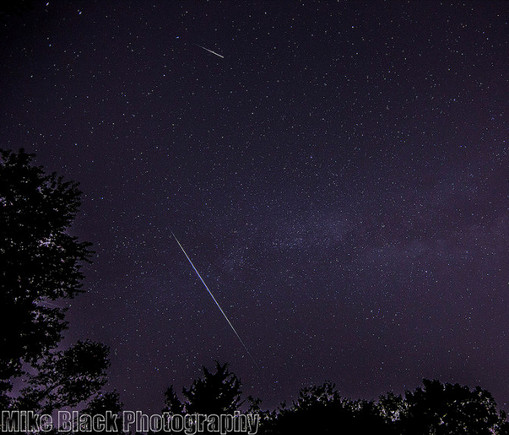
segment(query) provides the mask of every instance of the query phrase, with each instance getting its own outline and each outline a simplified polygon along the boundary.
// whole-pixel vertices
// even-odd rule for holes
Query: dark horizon
[[[165,389],[172,383],[179,392],[216,360],[227,363],[242,381],[244,394],[262,398],[262,409],[293,399],[301,387],[332,381],[344,397],[374,399],[385,392],[412,390],[426,378],[490,390],[501,409],[508,410],[509,262],[507,67],[508,26],[506,2],[367,2],[341,3],[251,2],[75,2],[33,1],[22,11],[2,15],[1,147],[36,153],[36,163],[80,183],[83,202],[72,230],[80,239],[93,242],[93,264],[85,266],[84,294],[73,300],[64,344],[86,337],[111,347],[110,387],[117,389],[126,409],[160,412]],[[260,367],[256,367],[175,243],[173,231]]]

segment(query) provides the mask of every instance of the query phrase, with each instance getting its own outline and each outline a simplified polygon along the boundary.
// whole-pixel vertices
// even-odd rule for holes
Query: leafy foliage
[[[77,183],[65,181],[54,173],[46,175],[42,168],[32,165],[33,154],[0,150],[0,308],[0,407],[5,410],[25,410],[48,414],[65,407],[87,406],[92,410],[108,409],[117,413],[121,406],[116,393],[101,394],[100,390],[106,383],[106,371],[109,366],[108,349],[105,345],[87,340],[78,342],[66,350],[56,350],[67,324],[64,318],[65,310],[55,305],[53,301],[72,298],[81,292],[82,265],[91,256],[90,243],[79,241],[67,232],[77,213],[80,203],[80,193]],[[18,377],[17,394],[9,394],[13,381]]]
[[[303,388],[299,393],[297,399],[289,409],[283,404],[275,411],[264,416],[261,427],[261,434],[292,434],[296,433],[313,434],[317,433],[324,434],[348,434],[367,433],[388,434],[393,433],[391,425],[386,422],[376,410],[373,402],[361,401],[352,401],[342,398],[335,388],[334,384],[326,383],[322,385]]]
[[[472,390],[468,387],[457,384],[443,384],[436,380],[423,379],[424,388],[420,387],[413,392],[406,392],[406,410],[401,417],[401,426],[405,434],[426,434],[430,433],[441,434],[485,434],[498,433],[502,428],[506,419],[505,413],[498,412],[496,403],[489,392],[478,387]]]
[[[61,340],[61,333],[67,327],[64,318],[64,309],[46,305],[52,305],[51,301],[61,298],[72,298],[81,291],[82,274],[80,269],[83,261],[87,261],[91,253],[89,243],[79,241],[66,232],[74,218],[80,204],[80,193],[76,183],[64,181],[54,173],[46,175],[42,168],[30,164],[33,156],[21,150],[17,153],[1,150],[0,175],[0,304],[3,312],[0,318],[0,346],[2,350],[0,358],[0,379],[4,380],[4,389],[8,388],[7,378],[20,374],[23,361],[33,363]]]
[[[108,348],[102,344],[89,341],[78,341],[75,345],[64,351],[51,353],[45,358],[35,364],[36,373],[28,376],[28,386],[22,390],[22,395],[18,402],[18,408],[36,410],[41,413],[49,413],[54,410],[66,407],[74,407],[94,394],[107,382],[106,370],[109,366],[108,355]]]
[[[366,401],[353,401],[342,398],[336,390],[333,384],[327,383],[317,387],[309,387],[301,390],[297,399],[290,408],[282,405],[276,411],[264,414],[260,434],[269,434],[317,433],[326,434],[331,433],[352,434],[365,433],[392,434],[509,434],[509,425],[504,412],[498,410],[495,402],[489,392],[478,387],[472,390],[465,386],[423,379],[423,387],[419,387],[413,392],[407,391],[405,397],[390,393],[379,398],[378,402]]]

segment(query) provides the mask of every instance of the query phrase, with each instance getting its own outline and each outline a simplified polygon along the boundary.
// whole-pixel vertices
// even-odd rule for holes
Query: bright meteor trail
[[[200,45],[196,44],[195,45],[217,56],[224,59],[224,56],[221,55],[215,52]]]
[[[228,318],[216,299],[203,279],[191,260],[173,232],[172,233],[174,238],[183,252],[189,262],[199,278],[205,287],[211,297],[219,309],[233,331],[246,351],[257,367],[256,360],[252,356],[247,347],[241,338]]]

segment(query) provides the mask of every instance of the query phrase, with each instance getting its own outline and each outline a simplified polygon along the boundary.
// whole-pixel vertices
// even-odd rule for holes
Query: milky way
[[[117,388],[127,409],[160,412],[165,388],[173,383],[177,391],[199,375],[201,366],[225,361],[242,380],[244,392],[262,398],[262,408],[293,398],[300,387],[330,379],[347,398],[375,398],[381,393],[415,388],[424,377],[487,388],[503,408],[509,404],[509,310],[508,113],[508,26],[506,1],[463,2],[380,1],[330,2],[99,2],[33,2],[33,7],[16,15],[2,15],[0,132],[3,146],[37,153],[37,163],[80,183],[84,201],[72,233],[95,244],[94,263],[86,268],[85,294],[72,301],[66,342],[88,337],[111,347],[110,388]],[[172,240],[172,228],[189,251],[200,254],[193,260],[261,367],[257,370]],[[222,55],[223,59],[199,49],[197,43]]]

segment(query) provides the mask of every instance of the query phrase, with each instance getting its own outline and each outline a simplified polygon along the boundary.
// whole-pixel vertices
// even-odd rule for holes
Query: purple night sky
[[[110,389],[117,388],[127,409],[159,412],[163,405],[163,390],[172,383],[179,390],[217,360],[226,363],[242,379],[244,392],[261,398],[263,409],[293,398],[300,387],[331,380],[346,398],[374,398],[383,393],[415,388],[423,377],[487,388],[503,409],[509,406],[509,280],[508,7],[507,1],[436,1],[269,2],[127,1],[34,1],[26,12],[1,17],[0,129],[1,147],[35,152],[37,164],[80,182],[84,201],[72,232],[95,245],[94,264],[86,267],[85,294],[72,301],[66,343],[85,337],[100,341],[111,347]],[[171,236],[175,233],[260,367],[255,366]]]

